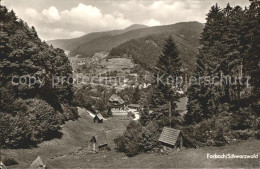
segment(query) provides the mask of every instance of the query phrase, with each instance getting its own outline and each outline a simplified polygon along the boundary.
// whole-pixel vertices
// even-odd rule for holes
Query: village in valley
[[[19,8],[13,0],[9,2],[0,0],[0,135],[0,169],[28,168],[33,169],[70,168],[260,168],[260,143],[259,56],[260,0],[248,0],[246,4],[231,0],[232,4],[216,0],[217,3],[188,0],[184,2],[178,0],[151,2],[124,1],[117,4],[105,2],[84,1],[70,2],[39,0],[39,6],[32,2],[32,8],[23,8],[30,0]],[[176,15],[175,22],[166,22],[167,18]],[[179,16],[174,11],[178,8],[185,8]],[[191,17],[190,9],[195,10],[198,15]],[[136,9],[137,14],[145,12],[140,18],[133,14]],[[152,12],[160,7],[163,14]],[[136,21],[149,16],[150,20]],[[137,24],[129,19],[133,15]],[[159,22],[153,18],[162,18]],[[180,22],[178,18],[186,18]],[[201,17],[201,21],[194,21]],[[90,21],[96,24],[90,25]]]

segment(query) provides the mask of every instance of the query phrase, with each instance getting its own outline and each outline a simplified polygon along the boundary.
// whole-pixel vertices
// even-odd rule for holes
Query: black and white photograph
[[[260,0],[0,0],[0,169],[82,169],[97,168],[112,169],[127,168],[131,169],[196,168],[260,168]]]

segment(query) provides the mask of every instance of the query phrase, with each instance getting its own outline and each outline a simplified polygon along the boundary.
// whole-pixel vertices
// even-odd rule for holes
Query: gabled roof
[[[162,132],[159,138],[159,141],[165,143],[169,144],[174,146],[175,145],[178,138],[181,132],[179,131],[181,130],[172,129],[174,128],[164,127]]]
[[[95,136],[93,136],[91,140],[95,139],[96,142],[98,146],[101,146],[109,144],[107,143],[106,134],[106,133],[101,133]]]
[[[116,101],[120,103],[120,104],[124,104],[125,103],[123,99],[119,96],[115,94],[114,94],[110,97],[109,101],[114,102],[112,101]]]
[[[33,162],[30,166],[30,169],[44,169],[45,167],[45,165],[39,155]]]
[[[102,113],[98,113],[98,115],[97,113],[95,117],[98,117],[99,120],[103,120],[105,118],[100,114]]]

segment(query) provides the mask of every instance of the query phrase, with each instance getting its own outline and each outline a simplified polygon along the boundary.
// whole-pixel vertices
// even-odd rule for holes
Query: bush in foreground
[[[142,126],[139,122],[131,121],[127,127],[125,133],[122,135],[117,137],[114,141],[116,145],[116,149],[120,152],[124,152],[127,156],[131,157],[143,152],[151,151],[151,150],[159,145],[158,143],[159,133],[159,128],[157,124],[152,122],[150,123],[145,127]]]
[[[3,163],[5,166],[9,166],[16,165],[19,163],[13,158],[4,158],[3,161]]]

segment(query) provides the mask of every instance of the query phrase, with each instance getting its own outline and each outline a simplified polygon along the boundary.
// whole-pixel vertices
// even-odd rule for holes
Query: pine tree
[[[200,46],[199,53],[197,58],[195,71],[193,76],[197,79],[201,78],[199,77],[213,76],[217,74],[218,70],[215,66],[220,64],[221,48],[220,42],[224,32],[225,31],[224,26],[224,19],[223,21],[224,13],[217,4],[211,7],[206,19],[207,21],[204,29],[202,35],[201,33]],[[215,97],[219,90],[212,85],[207,85],[203,80],[198,84],[190,84],[188,91],[188,98],[187,113],[185,117],[185,120],[187,124],[195,123],[200,121],[205,118],[208,118],[212,116],[212,114],[216,113],[218,106],[218,101]],[[227,11],[231,10],[228,7]]]
[[[252,1],[252,2],[249,9],[249,34],[250,32],[249,39],[251,43],[251,44],[249,48],[247,57],[245,61],[246,63],[246,67],[248,72],[251,77],[251,79],[250,83],[253,89],[252,90],[252,99],[250,100],[257,100],[258,97],[259,99],[260,93],[260,88],[259,90],[260,82],[260,55],[260,1],[258,0],[254,0],[256,1]]]
[[[168,36],[170,37],[166,40],[162,50],[162,53],[157,64],[157,68],[158,72],[156,72],[156,77],[162,77],[162,82],[158,81],[159,83],[157,85],[158,88],[163,94],[168,103],[168,107],[170,126],[171,126],[172,113],[173,113],[176,107],[176,103],[179,99],[180,97],[178,93],[177,92],[181,87],[181,85],[177,83],[175,79],[180,78],[182,75],[181,68],[181,64],[179,54],[179,52],[176,44],[171,36]]]

